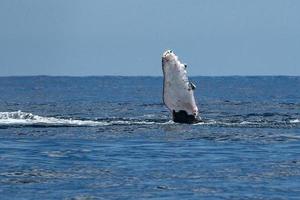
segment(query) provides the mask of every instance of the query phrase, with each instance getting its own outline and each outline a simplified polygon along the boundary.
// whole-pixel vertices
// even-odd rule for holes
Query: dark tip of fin
[[[176,113],[173,109],[173,121],[179,123],[184,123],[191,124],[200,122],[202,120],[200,120],[196,117],[193,115],[191,115],[187,114],[187,112],[183,110],[181,110],[177,112]]]

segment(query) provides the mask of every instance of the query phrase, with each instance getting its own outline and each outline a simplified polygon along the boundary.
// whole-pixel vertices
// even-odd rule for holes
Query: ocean
[[[162,77],[120,77],[116,76],[92,77],[58,77],[37,76],[33,77],[0,77],[0,199],[156,199],[300,199],[300,77],[277,76],[243,77],[238,76],[226,77],[190,77],[196,86],[195,95],[203,122],[196,124],[178,124],[171,121],[170,113],[162,102]]]

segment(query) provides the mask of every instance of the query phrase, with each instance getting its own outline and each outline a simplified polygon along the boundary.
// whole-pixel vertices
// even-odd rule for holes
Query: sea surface
[[[300,77],[269,76],[255,77],[191,77],[197,87],[195,94],[203,122],[193,125],[173,123],[170,119],[170,114],[162,102],[162,77],[56,77],[39,76],[35,77],[0,77],[0,199],[71,199],[214,199],[300,199]]]

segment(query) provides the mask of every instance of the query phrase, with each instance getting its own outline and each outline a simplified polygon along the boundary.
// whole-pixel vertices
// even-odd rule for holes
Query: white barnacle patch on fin
[[[193,90],[197,87],[188,80],[186,68],[186,64],[182,64],[177,57],[173,51],[168,50],[163,53],[162,60],[162,68],[164,76],[163,91],[163,100],[165,104],[173,115],[173,121],[181,123],[194,123],[198,121],[198,108],[195,101],[194,94]]]

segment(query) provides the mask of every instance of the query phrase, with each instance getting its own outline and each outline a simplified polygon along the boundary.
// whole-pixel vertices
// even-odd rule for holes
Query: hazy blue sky
[[[1,0],[0,1],[0,76],[13,75],[161,75],[161,54],[166,49],[173,49],[185,63],[189,64],[189,75],[300,75],[300,0],[294,0],[2,0]]]

